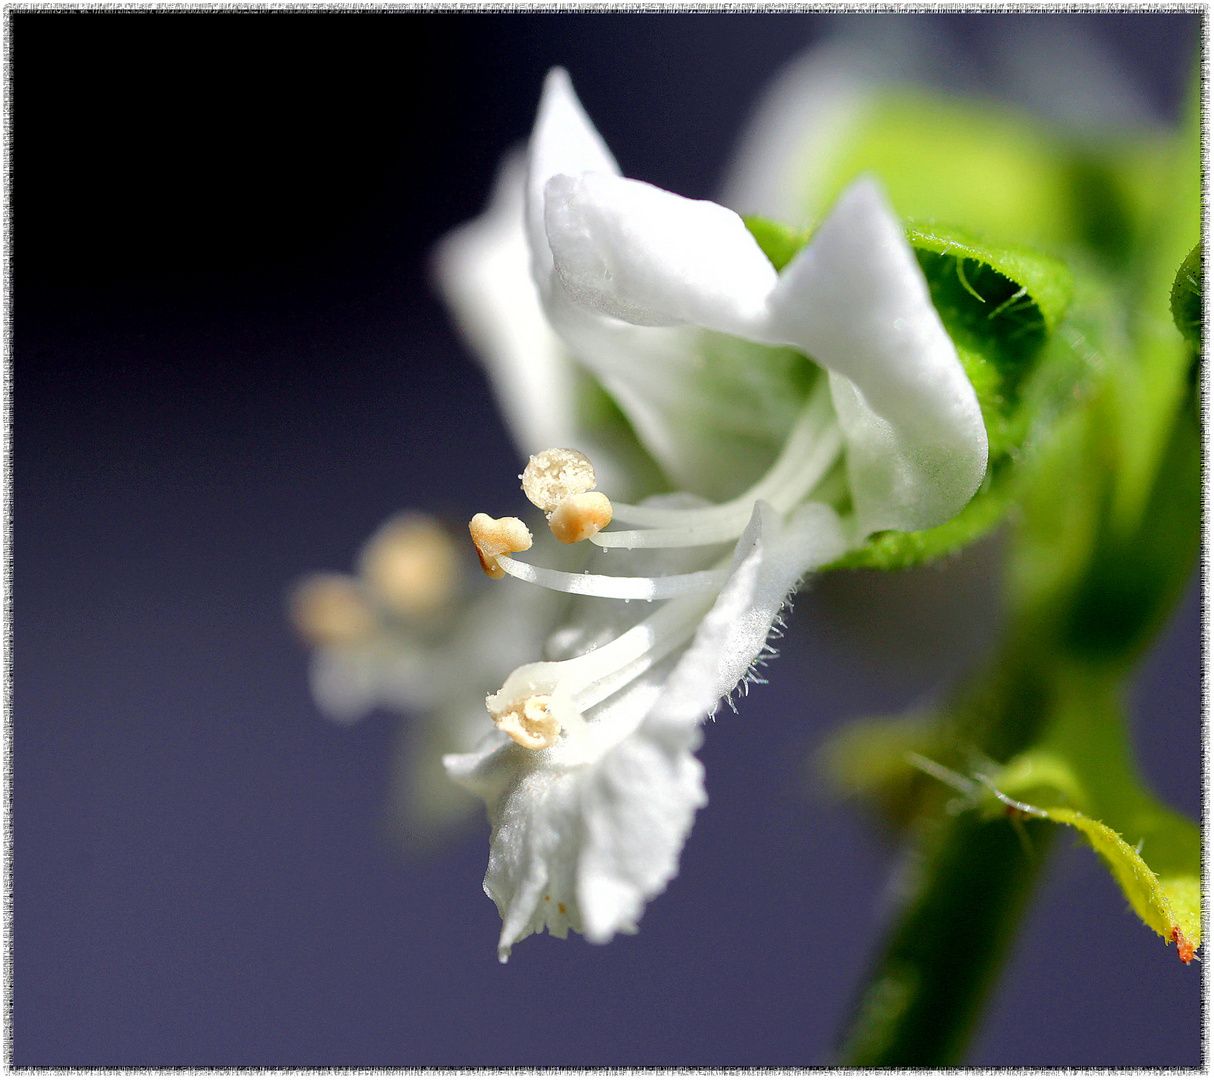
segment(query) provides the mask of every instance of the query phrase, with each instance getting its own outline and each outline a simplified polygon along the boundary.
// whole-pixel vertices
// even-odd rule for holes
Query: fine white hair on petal
[[[576,304],[588,310],[643,326],[688,323],[726,333],[745,334],[764,309],[766,298],[777,280],[774,268],[738,215],[716,203],[684,198],[643,182],[608,174],[589,172],[576,176],[561,174],[550,178],[545,188],[545,227],[558,278]]]
[[[823,503],[808,502],[795,510],[783,525],[773,508],[760,501],[738,544],[729,579],[667,683],[662,696],[644,724],[682,722],[705,715],[741,681],[764,648],[781,607],[804,575],[843,556],[849,544],[836,510]]]
[[[515,152],[503,161],[484,215],[446,235],[434,250],[434,271],[445,298],[468,345],[483,360],[518,448],[526,455],[548,447],[566,445],[577,439],[574,411],[575,371],[564,347],[545,316],[531,272],[529,250],[523,222],[526,165],[522,154]]]
[[[619,175],[619,168],[606,145],[586,114],[573,89],[568,73],[560,67],[551,70],[546,77],[528,150],[528,173],[526,191],[526,234],[530,246],[533,277],[542,290],[546,290],[552,277],[553,261],[546,237],[544,221],[544,189],[549,179],[558,174],[577,175],[587,171]]]
[[[846,549],[845,534],[834,510],[823,504],[803,505],[785,525],[768,505],[759,502],[736,550],[730,578],[687,649],[664,680],[661,693],[634,734],[612,750],[611,770],[597,778],[602,810],[587,821],[587,844],[581,855],[578,879],[578,902],[587,940],[606,941],[638,920],[648,899],[660,892],[678,871],[678,858],[697,809],[707,800],[692,798],[702,787],[702,767],[692,754],[701,741],[700,723],[731,693],[763,651],[777,614],[795,585],[809,571],[840,557]],[[630,787],[641,797],[627,798]]]
[[[955,515],[971,497],[984,475],[987,458],[987,437],[977,397],[929,295],[926,282],[903,231],[874,179],[864,177],[849,186],[812,240],[784,270],[770,300],[769,339],[798,347],[831,371],[832,394],[847,443],[849,479],[862,532],[883,529],[915,530],[935,526]]]

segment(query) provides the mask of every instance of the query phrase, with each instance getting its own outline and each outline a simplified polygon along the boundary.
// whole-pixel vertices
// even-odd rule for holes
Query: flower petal
[[[533,278],[542,292],[547,290],[553,271],[553,261],[546,237],[544,218],[544,190],[549,179],[558,174],[576,175],[589,171],[619,175],[619,168],[603,140],[587,116],[574,92],[567,72],[561,68],[553,68],[546,77],[528,149],[528,172],[526,190],[526,234],[530,248]]]
[[[610,772],[598,779],[598,794],[606,811],[586,820],[587,843],[581,857],[578,878],[579,907],[589,941],[607,941],[616,932],[634,926],[645,906],[677,873],[678,859],[697,808],[707,801],[692,798],[701,787],[702,767],[692,755],[701,740],[700,724],[745,678],[763,651],[780,608],[805,572],[838,558],[846,549],[845,534],[834,510],[823,504],[806,504],[785,525],[768,505],[759,503],[736,549],[731,576],[714,605],[702,621],[693,642],[663,681],[663,691],[635,733],[612,750]],[[627,797],[631,785],[642,794],[641,801]]]
[[[525,456],[552,446],[576,445],[575,396],[576,371],[545,315],[530,270],[530,255],[523,223],[526,165],[518,152],[504,159],[488,205],[482,216],[446,235],[435,250],[434,267],[442,292],[470,348],[482,358],[519,450]]]
[[[587,310],[640,325],[691,324],[743,337],[763,312],[767,295],[776,283],[776,271],[736,213],[712,202],[687,199],[642,182],[602,173],[586,172],[579,175],[555,175],[544,188],[546,233],[559,281],[574,302]]]
[[[769,339],[795,345],[832,372],[831,386],[848,447],[848,469],[862,535],[881,529],[917,530],[937,525],[959,512],[978,487],[987,466],[987,437],[977,398],[929,296],[926,283],[903,232],[874,180],[863,178],[846,190],[809,245],[784,270],[770,300]]]

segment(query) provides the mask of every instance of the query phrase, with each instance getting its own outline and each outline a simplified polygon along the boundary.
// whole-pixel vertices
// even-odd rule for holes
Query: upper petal
[[[619,168],[603,140],[587,116],[574,92],[567,72],[561,68],[553,68],[546,77],[528,149],[528,171],[526,189],[526,231],[534,280],[542,291],[547,289],[553,270],[552,256],[547,242],[544,221],[544,189],[549,179],[558,174],[576,175],[589,171],[619,175]]]
[[[685,323],[743,336],[761,314],[768,294],[776,283],[776,272],[738,215],[715,203],[684,198],[642,182],[602,173],[552,176],[545,188],[545,225],[558,279],[572,300],[584,309],[641,325]]]
[[[785,268],[771,297],[767,334],[773,340],[795,345],[831,371],[836,407],[847,442],[849,476],[860,526],[864,534],[880,529],[914,530],[935,526],[956,514],[976,491],[987,466],[987,437],[977,398],[930,298],[927,285],[901,227],[874,181],[863,177],[844,193],[809,245]]]
[[[523,223],[526,165],[520,153],[504,159],[488,205],[482,216],[446,235],[435,249],[434,266],[439,285],[459,327],[472,349],[482,358],[518,448],[525,456],[551,446],[576,445],[578,439],[574,405],[576,372],[544,312],[530,269],[530,255]]]

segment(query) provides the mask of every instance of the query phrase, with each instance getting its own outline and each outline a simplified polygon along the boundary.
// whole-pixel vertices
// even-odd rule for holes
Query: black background
[[[710,197],[748,109],[773,71],[831,25],[820,15],[518,15],[42,12],[11,15],[10,166],[13,495],[13,1035],[16,1066],[790,1065],[823,1063],[889,907],[890,854],[854,812],[824,800],[801,761],[825,733],[850,716],[905,707],[980,644],[992,587],[989,547],[954,566],[891,579],[828,581],[801,603],[765,685],[710,727],[704,752],[711,804],[700,814],[677,880],[647,911],[640,934],[602,948],[544,937],[526,940],[504,968],[493,957],[499,920],[480,888],[486,847],[483,822],[426,855],[405,856],[382,837],[381,820],[397,721],[381,714],[350,730],[327,725],[307,697],[304,656],[282,619],[283,590],[305,570],[346,567],[366,535],[393,510],[418,505],[459,519],[514,498],[516,463],[480,371],[458,344],[428,281],[427,250],[447,230],[479,212],[500,153],[528,133],[544,71],[562,63],[626,173],[694,197]],[[1197,1064],[1200,974],[1138,923],[1092,855],[1063,843],[971,1059],[977,1065]],[[1150,779],[1183,811],[1200,812],[1198,608],[1196,590],[1148,665],[1136,738]],[[1196,16],[1085,16],[1162,115],[1174,115],[1199,34]],[[973,50],[1023,16],[932,16],[933,26]]]

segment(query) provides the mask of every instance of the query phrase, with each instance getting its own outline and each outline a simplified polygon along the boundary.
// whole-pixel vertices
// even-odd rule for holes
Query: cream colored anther
[[[546,695],[534,695],[520,701],[516,701],[496,712],[490,708],[496,727],[508,735],[517,743],[527,749],[538,750],[550,747],[558,741],[563,726],[551,710],[551,698]],[[497,695],[489,695],[491,700]]]
[[[594,470],[588,458],[578,451],[566,448],[554,448],[532,455],[520,479],[527,498],[547,515],[553,535],[562,543],[572,544],[593,536],[612,520],[612,506],[605,494],[593,491],[596,481]]]
[[[477,513],[469,523],[469,531],[476,547],[482,568],[487,575],[497,580],[505,576],[505,571],[497,562],[497,556],[528,550],[532,545],[532,537],[524,523],[519,518],[509,517],[494,519],[483,513]]]
[[[549,516],[549,523],[552,533],[561,543],[570,544],[590,538],[611,522],[613,511],[609,500],[602,492],[591,491],[566,497]]]
[[[570,496],[592,490],[596,482],[593,466],[585,455],[573,449],[556,448],[543,451],[530,457],[528,464],[520,477],[523,490],[528,499],[547,514],[551,515],[563,500]]]

